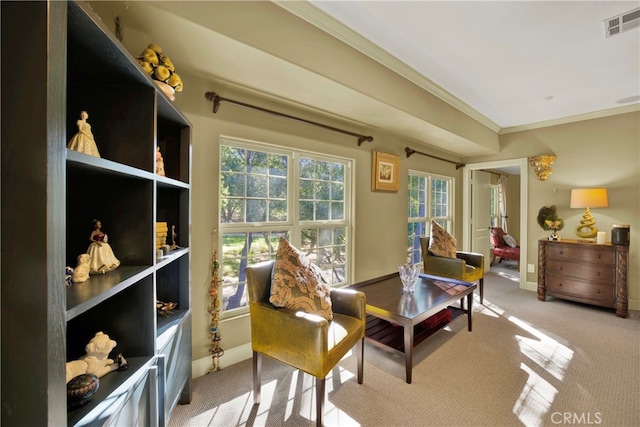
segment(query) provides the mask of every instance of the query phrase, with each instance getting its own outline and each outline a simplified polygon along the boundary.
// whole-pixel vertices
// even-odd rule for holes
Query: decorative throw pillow
[[[505,242],[505,243],[511,247],[517,247],[518,243],[515,238],[510,235],[506,234],[502,236],[504,237],[503,238]]]
[[[443,228],[433,220],[431,222],[431,230],[430,241],[428,249],[433,255],[443,257],[452,258],[456,258],[456,248],[457,240],[452,236]]]
[[[280,236],[272,278],[271,291],[269,301],[275,306],[288,308],[322,316],[328,320],[332,320],[333,316],[329,282],[320,268],[312,262],[299,250],[293,246],[284,238]]]

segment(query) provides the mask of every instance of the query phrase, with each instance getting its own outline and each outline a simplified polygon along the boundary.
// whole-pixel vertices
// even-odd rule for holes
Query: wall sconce
[[[552,173],[551,165],[557,157],[554,155],[542,155],[540,156],[530,157],[529,159],[530,165],[534,167],[534,171],[539,180],[546,181]]]
[[[595,221],[590,212],[590,208],[595,208],[608,207],[608,196],[607,189],[603,188],[595,188],[591,189],[572,189],[571,193],[570,208],[586,208],[582,219],[579,226],[576,229],[576,235],[581,238],[592,239],[596,237],[598,231],[595,225]]]

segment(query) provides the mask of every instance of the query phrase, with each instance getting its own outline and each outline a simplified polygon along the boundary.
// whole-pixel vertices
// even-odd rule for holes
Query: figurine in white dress
[[[81,111],[80,118],[76,123],[78,127],[79,131],[77,134],[72,137],[68,144],[68,148],[85,154],[97,157],[101,157],[97,148],[91,129],[91,125],[86,121],[88,118],[88,113],[85,111]]]
[[[93,219],[93,223],[94,229],[91,234],[89,240],[92,242],[86,252],[91,256],[90,267],[89,274],[103,274],[116,269],[120,265],[120,261],[116,257],[108,242],[108,236],[100,230],[102,226],[101,221]]]

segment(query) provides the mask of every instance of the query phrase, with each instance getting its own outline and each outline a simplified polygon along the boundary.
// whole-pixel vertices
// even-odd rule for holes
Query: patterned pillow
[[[303,253],[293,246],[284,238],[280,236],[272,277],[271,292],[269,300],[274,306],[288,308],[322,316],[328,320],[332,320],[333,316],[329,282],[320,268],[306,257]]]
[[[452,236],[443,228],[433,220],[431,222],[431,230],[430,241],[428,249],[433,255],[443,257],[452,258],[456,258],[456,248],[457,240]]]
[[[506,234],[502,236],[504,240],[507,245],[514,248],[518,246],[518,243],[515,238],[510,235]]]

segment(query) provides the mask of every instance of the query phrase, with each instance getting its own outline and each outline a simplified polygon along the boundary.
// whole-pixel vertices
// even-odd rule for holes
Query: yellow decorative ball
[[[171,72],[164,66],[160,65],[155,68],[154,73],[155,77],[159,80],[164,82],[165,81],[171,76]]]

